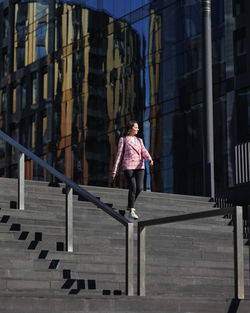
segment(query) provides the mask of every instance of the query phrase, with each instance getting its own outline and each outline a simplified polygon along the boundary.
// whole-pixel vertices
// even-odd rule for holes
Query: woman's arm
[[[122,136],[119,140],[118,147],[117,155],[116,156],[116,160],[115,160],[112,172],[112,177],[114,178],[118,168],[119,164],[121,160],[123,148],[124,142],[124,140]]]
[[[141,151],[142,155],[148,162],[152,167],[153,164],[153,162],[152,158],[149,153],[145,147],[142,139],[139,139],[141,144]]]

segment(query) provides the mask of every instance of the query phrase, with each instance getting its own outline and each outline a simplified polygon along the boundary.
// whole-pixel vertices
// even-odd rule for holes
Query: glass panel
[[[38,59],[47,55],[46,42],[47,30],[47,26],[46,22],[41,22],[37,24],[36,35],[36,58]]]
[[[43,144],[46,144],[47,140],[47,116],[43,116],[42,119],[42,137],[43,135],[42,140]]]
[[[4,121],[6,109],[7,103],[7,99],[5,90],[1,89],[3,90],[0,90],[0,129],[4,129],[4,123],[5,125]]]
[[[20,89],[21,95],[20,99],[21,103],[21,109],[24,109],[26,107],[27,103],[27,87],[25,79],[22,79],[21,83],[21,87]]]
[[[13,88],[12,103],[12,113],[15,113],[16,111],[16,99],[17,101],[16,96],[16,87]]]
[[[3,20],[3,38],[8,38],[9,28],[8,15],[5,11],[4,13]]]
[[[239,122],[238,127],[239,141],[242,142],[246,141],[249,139],[250,131],[250,87],[248,87],[237,92],[237,99],[238,119]]]
[[[0,104],[1,104],[0,109],[0,113],[2,114],[6,112],[7,100],[6,91],[4,90],[0,90],[0,97],[1,95],[0,100],[1,101]]]
[[[3,76],[7,76],[8,70],[8,55],[6,50],[3,50]]]
[[[37,126],[31,117],[27,118],[26,124],[22,126],[28,146],[39,149],[38,145],[45,144],[42,157],[46,158],[47,133],[52,135],[51,139],[56,150],[52,157],[55,166],[79,183],[105,185],[111,185],[110,175],[115,157],[118,141],[124,130],[126,123],[133,118],[138,119],[140,126],[140,134],[155,161],[155,165],[151,172],[147,164],[146,188],[157,191],[191,193],[201,194],[203,174],[202,121],[203,84],[201,61],[201,11],[199,0],[157,0],[153,1],[141,0],[118,1],[112,0],[79,0],[73,2],[57,1],[55,17],[55,55],[54,78],[48,70],[45,57],[36,67],[32,63],[48,54],[48,1],[30,2],[20,1],[15,4],[14,49],[15,70],[29,66],[32,73],[38,69],[42,76],[38,86],[38,73],[29,78],[24,69],[23,74],[26,78],[27,88],[24,80],[17,89],[23,112],[27,115],[26,98],[33,104],[38,103],[37,99],[48,99],[48,79],[54,79],[53,127],[47,120],[47,111],[40,113],[36,105],[32,105],[32,114],[40,115]],[[213,1],[213,72],[216,113],[222,121],[226,110],[225,102],[220,96],[225,93],[225,61],[224,18],[223,1]],[[246,54],[246,45],[244,37],[237,33],[234,38],[238,67],[243,67]],[[2,57],[6,76],[8,56],[6,52]],[[43,171],[35,170],[35,177],[45,178]],[[215,130],[219,137],[224,134],[216,123]],[[120,174],[118,185],[124,187],[124,180]],[[216,140],[217,153],[221,157],[222,153]],[[34,174],[30,168],[30,178]],[[244,114],[248,116],[249,108]],[[34,132],[36,127],[39,133]],[[224,141],[223,148],[227,146]]]
[[[25,65],[25,58],[28,56],[25,56],[25,48],[26,44],[25,42],[27,39],[27,31],[26,26],[28,10],[28,5],[26,4],[16,4],[15,7],[15,33],[14,37],[15,43],[14,42],[15,56],[15,70],[21,68]]]
[[[43,76],[43,98],[44,100],[47,99],[48,95],[48,73],[44,73]]]
[[[35,123],[34,118],[31,123],[32,125],[31,124],[32,131],[31,129],[32,133],[31,138],[32,138],[31,143],[31,147],[34,148],[35,148],[35,134],[36,136],[35,127]]]
[[[35,104],[37,101],[37,83],[38,85],[37,73],[33,73],[35,74],[32,74],[32,104]]]
[[[238,16],[245,12],[245,0],[233,0],[234,6],[234,16]]]

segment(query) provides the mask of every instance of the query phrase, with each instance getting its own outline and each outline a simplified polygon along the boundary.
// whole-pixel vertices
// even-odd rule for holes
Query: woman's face
[[[136,122],[130,130],[129,133],[130,136],[134,136],[137,135],[137,134],[139,130],[138,124]]]

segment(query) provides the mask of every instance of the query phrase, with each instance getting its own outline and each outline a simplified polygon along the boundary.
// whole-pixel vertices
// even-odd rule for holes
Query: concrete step
[[[176,200],[179,202],[183,201],[187,203],[192,202],[196,205],[198,202],[203,203],[209,203],[209,198],[205,197],[190,196],[159,193],[142,192],[140,196],[146,199],[155,199],[160,202],[162,199],[166,201],[167,199],[172,200]],[[56,195],[60,195],[64,186],[62,183],[60,186],[60,188],[48,187],[48,183],[44,182],[25,181],[25,185],[28,193],[30,192],[47,193],[52,193]],[[105,187],[85,186],[81,186],[86,190],[92,193],[97,196],[101,196],[110,198],[109,194],[112,192],[113,196],[118,198],[122,198],[126,199],[128,191],[123,189],[116,189],[118,188],[113,189]],[[15,188],[17,191],[17,180],[13,179],[0,179],[0,186],[9,190],[9,187],[11,187],[11,194],[15,194]]]
[[[211,298],[198,297],[187,297],[183,298],[175,297],[164,298],[150,297],[136,297],[114,296],[95,296],[84,298],[80,295],[75,295],[70,297],[49,295],[45,296],[30,296],[26,294],[22,295],[13,293],[1,296],[0,300],[4,308],[0,313],[20,313],[20,308],[27,313],[41,312],[56,313],[67,313],[71,312],[78,313],[101,313],[105,312],[114,313],[150,313],[154,312],[161,313],[185,313],[189,312],[196,313],[226,313],[228,312],[249,313],[250,300],[238,301],[230,299],[222,301]]]
[[[0,297],[10,298],[15,295],[14,305],[26,297],[31,299],[48,300],[62,297],[65,304],[60,307],[60,313],[67,307],[67,299],[73,290],[75,299],[96,297],[102,294],[103,289],[111,290],[120,289],[124,294],[125,266],[125,228],[101,210],[87,201],[78,201],[78,197],[74,195],[74,253],[67,253],[63,251],[57,251],[57,243],[65,243],[65,197],[62,183],[59,188],[49,187],[46,182],[25,182],[26,194],[25,198],[26,204],[25,211],[10,210],[10,200],[16,201],[17,180],[0,179],[0,245],[1,252],[0,263],[0,276],[6,283],[0,290]],[[219,300],[233,297],[233,228],[227,226],[228,220],[218,217],[147,228],[146,237],[146,254],[147,288],[148,295],[156,295],[157,306],[162,299],[169,302],[172,298],[174,305],[179,304],[176,312],[181,313],[180,299],[197,300],[200,305],[204,300],[204,308],[206,313],[205,304]],[[138,199],[137,204],[140,220],[196,212],[213,209],[214,203],[210,203],[208,198],[143,192]],[[126,208],[127,190],[112,189],[103,187],[84,186],[88,191],[101,198],[102,202],[113,203],[115,209]],[[87,285],[88,280],[96,281],[96,290],[78,288],[77,283]],[[115,297],[112,306],[96,308],[106,312],[119,312],[119,308],[115,311]],[[249,264],[249,248],[245,247],[245,261]],[[12,224],[20,225],[20,231],[11,231]],[[245,270],[246,283],[249,287],[248,266]],[[46,312],[50,309],[40,303],[40,308]],[[34,241],[36,234],[41,235],[41,240]],[[78,308],[73,306],[67,311],[74,312]],[[136,239],[137,222],[134,222],[135,238]],[[14,312],[18,308],[13,306],[8,308]],[[154,312],[161,312],[160,306],[155,308]],[[132,311],[127,303],[126,313]],[[70,277],[65,278],[64,274],[70,272]],[[136,302],[141,298],[131,297]],[[33,241],[33,250],[29,249]],[[51,311],[56,312],[53,306]],[[88,312],[85,307],[83,312]],[[63,288],[65,282],[67,288]],[[199,303],[198,298],[202,299]]]

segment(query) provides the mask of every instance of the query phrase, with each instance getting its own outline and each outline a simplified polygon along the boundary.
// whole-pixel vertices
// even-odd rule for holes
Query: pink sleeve
[[[141,152],[143,157],[149,162],[153,159],[152,158],[149,153],[145,147],[143,143],[143,140],[141,139],[139,139],[141,143]]]
[[[120,162],[121,160],[123,149],[124,141],[122,136],[119,140],[118,147],[118,149],[115,162],[114,164],[112,173],[116,173]]]

